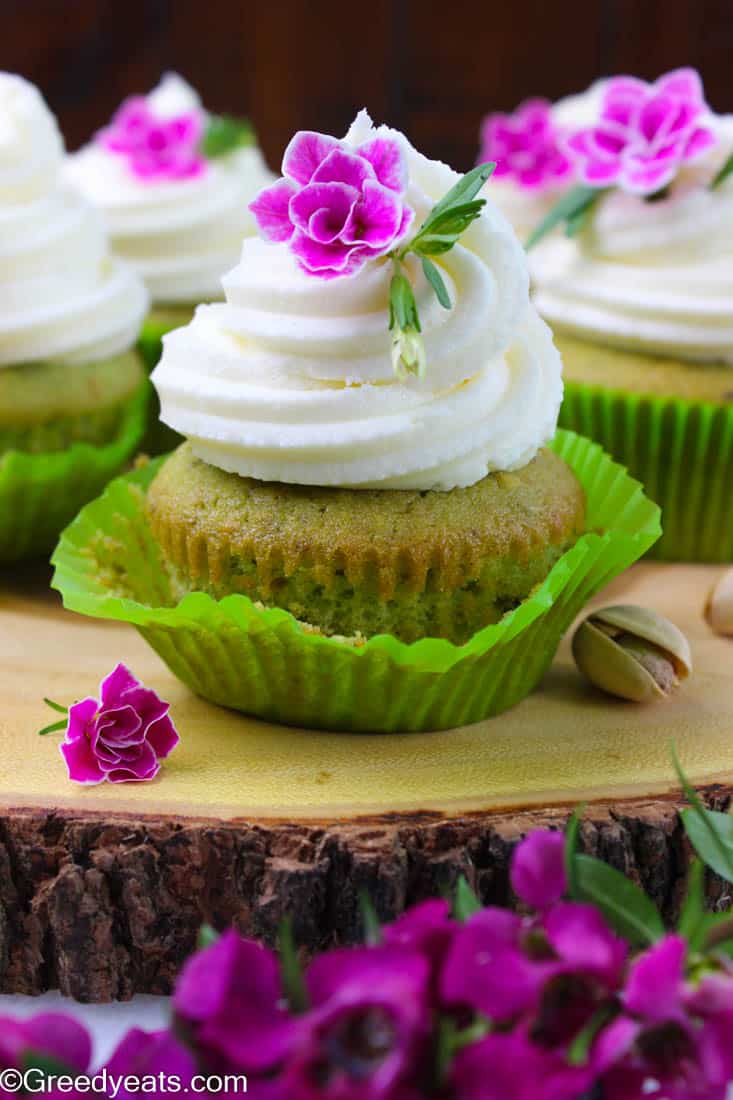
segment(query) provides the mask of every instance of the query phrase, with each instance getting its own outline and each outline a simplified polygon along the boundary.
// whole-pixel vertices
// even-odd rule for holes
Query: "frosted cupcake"
[[[148,96],[136,96],[125,101],[109,125],[86,146],[67,158],[66,177],[103,212],[114,250],[136,269],[147,285],[154,305],[142,332],[141,348],[150,369],[159,361],[162,334],[190,321],[195,305],[221,298],[221,276],[237,262],[242,238],[255,232],[255,223],[247,204],[271,178],[249,123],[208,115],[195,91],[179,76],[168,73]]]
[[[525,243],[534,229],[576,181],[574,164],[565,147],[566,137],[580,127],[591,123],[596,113],[603,83],[599,81],[582,94],[561,99],[554,104],[545,99],[537,98],[527,100],[511,113],[492,112],[481,121],[479,162],[492,161],[496,163],[491,186],[492,199],[510,221],[521,241]]]
[[[654,509],[592,445],[571,436],[553,441],[562,392],[561,363],[548,329],[529,302],[527,260],[505,217],[482,196],[490,165],[462,176],[420,155],[398,131],[374,126],[362,111],[343,140],[311,132],[296,134],[283,158],[283,177],[251,204],[264,239],[245,239],[239,265],[223,279],[226,302],[198,307],[192,323],[165,336],[163,356],[153,376],[165,422],[189,440],[162,463],[121,484],[82,518],[56,553],[58,586],[76,609],[130,618],[195,689],[219,702],[280,720],[341,728],[430,728],[498,712],[530,691],[587,591],[635,557],[654,537]],[[115,530],[115,540],[156,562],[154,587],[130,557],[114,585],[126,602],[100,595],[95,578],[115,575],[104,532]],[[79,549],[93,519],[104,535],[94,546],[95,572],[79,576]],[[623,513],[624,536],[587,534],[588,527],[611,527]],[[611,499],[615,516],[599,514]]]
[[[608,82],[594,126],[577,131],[568,142],[581,184],[576,189],[575,235],[571,252],[536,265],[536,305],[553,327],[564,358],[567,392],[561,423],[593,436],[625,463],[663,508],[664,535],[654,552],[669,560],[733,561],[733,511],[730,506],[733,471],[733,178],[733,118],[716,117],[706,104],[699,76],[691,70],[678,70],[652,84],[624,77]]]
[[[0,72],[0,561],[6,562],[50,550],[64,524],[120,470],[135,449],[144,428],[144,370],[134,347],[148,303],[145,288],[129,267],[109,254],[102,221],[97,212],[62,181],[63,142],[54,119],[36,88],[19,76]]]

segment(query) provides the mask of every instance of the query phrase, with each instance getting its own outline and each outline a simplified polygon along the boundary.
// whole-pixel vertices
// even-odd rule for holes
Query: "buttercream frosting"
[[[199,307],[191,324],[165,336],[163,356],[152,377],[161,399],[162,420],[190,438],[194,452],[207,462],[240,475],[289,483],[366,488],[450,489],[475,483],[489,472],[523,467],[554,433],[562,393],[561,362],[548,329],[529,302],[526,256],[503,215],[489,202],[454,249],[436,258],[453,304],[449,311],[439,305],[421,270],[409,264],[421,318],[428,367],[424,379],[397,380],[392,367],[387,323],[391,262],[386,259],[369,262],[358,274],[326,282],[302,271],[287,248],[255,238],[244,241],[240,264],[223,279],[227,302]],[[406,198],[416,211],[415,226],[460,177],[444,164],[429,160],[405,143],[410,180]],[[374,134],[366,112],[361,112],[344,141],[356,146]]]
[[[221,296],[221,276],[237,261],[242,237],[256,233],[255,222],[247,207],[254,195],[273,178],[258,147],[250,146],[207,161],[204,173],[192,178],[152,180],[139,179],[130,170],[125,158],[94,141],[67,158],[66,176],[103,212],[115,251],[134,265],[144,279],[156,303],[189,304],[217,299]],[[176,74],[168,74],[146,98],[149,105],[161,119],[203,110],[198,94]]]
[[[537,287],[535,301],[542,314],[554,327],[615,346],[703,361],[733,362],[733,176],[712,191],[709,184],[733,148],[733,115],[714,120],[720,140],[703,159],[682,169],[671,185],[668,196],[651,202],[615,188],[601,198],[585,231],[576,239],[570,251],[541,253],[533,271]]]
[[[54,118],[36,87],[17,75],[0,72],[0,368],[43,360],[83,363],[117,354],[134,344],[147,304],[147,295],[140,281],[124,263],[110,256],[100,215],[62,180],[63,141]]]

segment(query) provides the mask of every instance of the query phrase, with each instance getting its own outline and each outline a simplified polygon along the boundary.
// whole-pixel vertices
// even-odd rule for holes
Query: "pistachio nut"
[[[722,635],[733,636],[733,569],[730,569],[721,576],[709,595],[705,611],[706,619],[715,633]]]
[[[582,674],[593,684],[610,694],[636,702],[647,702],[667,697],[692,670],[692,661],[689,643],[680,630],[671,622],[651,609],[629,605],[619,605],[595,611],[582,622],[574,634],[572,645],[574,658]]]

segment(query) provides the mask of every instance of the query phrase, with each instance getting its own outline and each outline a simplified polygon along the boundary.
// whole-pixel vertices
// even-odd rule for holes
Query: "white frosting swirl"
[[[54,118],[36,88],[19,76],[0,72],[0,368],[35,361],[52,359],[80,363],[117,354],[134,344],[147,304],[147,293],[130,269],[108,255],[107,243],[99,216],[81,197],[63,185],[60,175],[64,144]]]
[[[733,148],[733,116],[715,120],[721,140],[703,160],[682,170],[671,186],[669,198],[651,202],[615,189],[602,199],[590,225],[570,251],[544,251],[532,271],[537,284],[536,303],[541,312],[555,327],[614,346],[682,357],[690,360],[733,362],[733,177],[712,191],[708,185]]]
[[[207,462],[240,475],[289,483],[365,488],[448,489],[475,483],[491,471],[523,467],[554,433],[562,393],[561,362],[548,330],[529,303],[526,261],[516,238],[503,216],[489,203],[453,250],[437,258],[454,307],[443,310],[419,269],[412,269],[428,359],[427,377],[400,382],[393,373],[388,328],[389,260],[371,261],[356,275],[326,282],[301,272],[286,246],[245,240],[240,265],[224,279],[227,303],[199,307],[191,324],[168,335],[153,379],[160,395],[163,420],[190,438],[195,453]],[[460,177],[442,163],[430,161],[406,144],[410,179],[408,199],[420,220]],[[346,136],[356,146],[373,132],[364,111]]]
[[[274,179],[257,147],[249,147],[209,161],[202,176],[177,180],[139,180],[129,169],[126,159],[94,142],[67,158],[67,177],[103,212],[115,251],[130,262],[143,277],[156,303],[193,303],[221,298],[221,276],[237,262],[242,238],[257,232],[248,204],[257,192]],[[192,88],[176,74],[168,74],[146,100],[161,119],[201,109],[201,101]]]

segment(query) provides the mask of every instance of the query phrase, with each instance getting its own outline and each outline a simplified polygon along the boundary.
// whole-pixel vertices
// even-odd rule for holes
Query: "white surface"
[[[0,995],[0,1015],[24,1018],[46,1012],[63,1012],[76,1017],[88,1028],[94,1040],[93,1063],[95,1067],[106,1059],[126,1032],[134,1026],[149,1031],[158,1030],[167,1024],[169,1016],[169,999],[164,997],[138,996],[127,1002],[99,1005],[85,1005],[77,1003],[56,993],[49,993],[39,997],[14,996]]]

